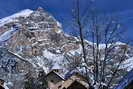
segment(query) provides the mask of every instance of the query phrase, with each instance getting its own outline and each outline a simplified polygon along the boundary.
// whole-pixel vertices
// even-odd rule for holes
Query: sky
[[[45,8],[45,10],[49,12],[58,20],[62,23],[65,30],[67,33],[69,26],[70,21],[71,23],[72,17],[72,10],[74,6],[73,1],[74,0],[0,0],[0,18],[2,18],[13,14],[21,10],[26,9],[31,9],[35,10],[36,9],[40,6],[44,8]],[[106,12],[110,14],[117,14],[123,24],[125,25],[126,29],[125,29],[127,32],[125,37],[130,40],[133,40],[133,7],[133,0],[95,0],[96,2],[95,4],[99,11],[102,12]],[[81,0],[81,5],[83,12],[88,6],[88,0]]]

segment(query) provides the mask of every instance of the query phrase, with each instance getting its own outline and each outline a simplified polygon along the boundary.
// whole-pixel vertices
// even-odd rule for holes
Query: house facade
[[[51,89],[58,89],[58,86],[60,86],[64,80],[64,79],[61,75],[60,76],[58,72],[55,72],[58,70],[54,70],[50,71],[46,76],[46,80],[48,81],[48,87]]]

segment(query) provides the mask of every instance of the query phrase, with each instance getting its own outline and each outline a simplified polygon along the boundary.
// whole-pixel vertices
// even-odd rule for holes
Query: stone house
[[[89,89],[89,85],[88,84],[86,78],[78,73],[77,73],[73,75],[67,79],[65,81],[64,77],[62,77],[59,73],[54,70],[53,70],[47,74],[46,78],[48,82],[48,87],[51,89]]]
[[[58,86],[60,86],[64,80],[64,79],[61,75],[57,74],[59,73],[54,70],[53,70],[46,75],[46,79],[48,82],[48,87],[51,89],[58,89]]]

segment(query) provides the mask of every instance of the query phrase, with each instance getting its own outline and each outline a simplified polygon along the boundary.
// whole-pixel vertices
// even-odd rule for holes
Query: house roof
[[[75,81],[71,83],[72,84],[68,86],[67,89],[75,88],[78,89],[87,89],[89,87],[87,87],[81,83],[77,81]]]
[[[52,73],[54,73],[55,74],[63,80],[64,80],[64,77],[59,74],[53,70],[49,72],[46,76],[46,77]]]
[[[80,78],[78,77],[80,76],[73,76],[75,75],[72,76],[68,79],[64,81],[61,88],[59,89],[63,89],[64,87],[67,88],[73,84],[75,82],[77,82],[84,86],[84,87],[88,88],[89,87],[88,83]]]
[[[122,78],[122,79],[118,86],[117,86],[113,89],[123,89],[130,84],[133,80],[133,69],[129,72],[128,73],[128,74]]]
[[[85,79],[86,79],[86,77],[78,71],[77,71],[73,70],[75,71],[70,71],[65,74],[65,78],[66,80],[75,75],[77,75]]]
[[[3,79],[0,79],[0,81],[5,82]]]

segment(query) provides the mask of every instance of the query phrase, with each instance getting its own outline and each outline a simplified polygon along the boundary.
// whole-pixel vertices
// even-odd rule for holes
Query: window
[[[52,83],[55,81],[51,80]]]

